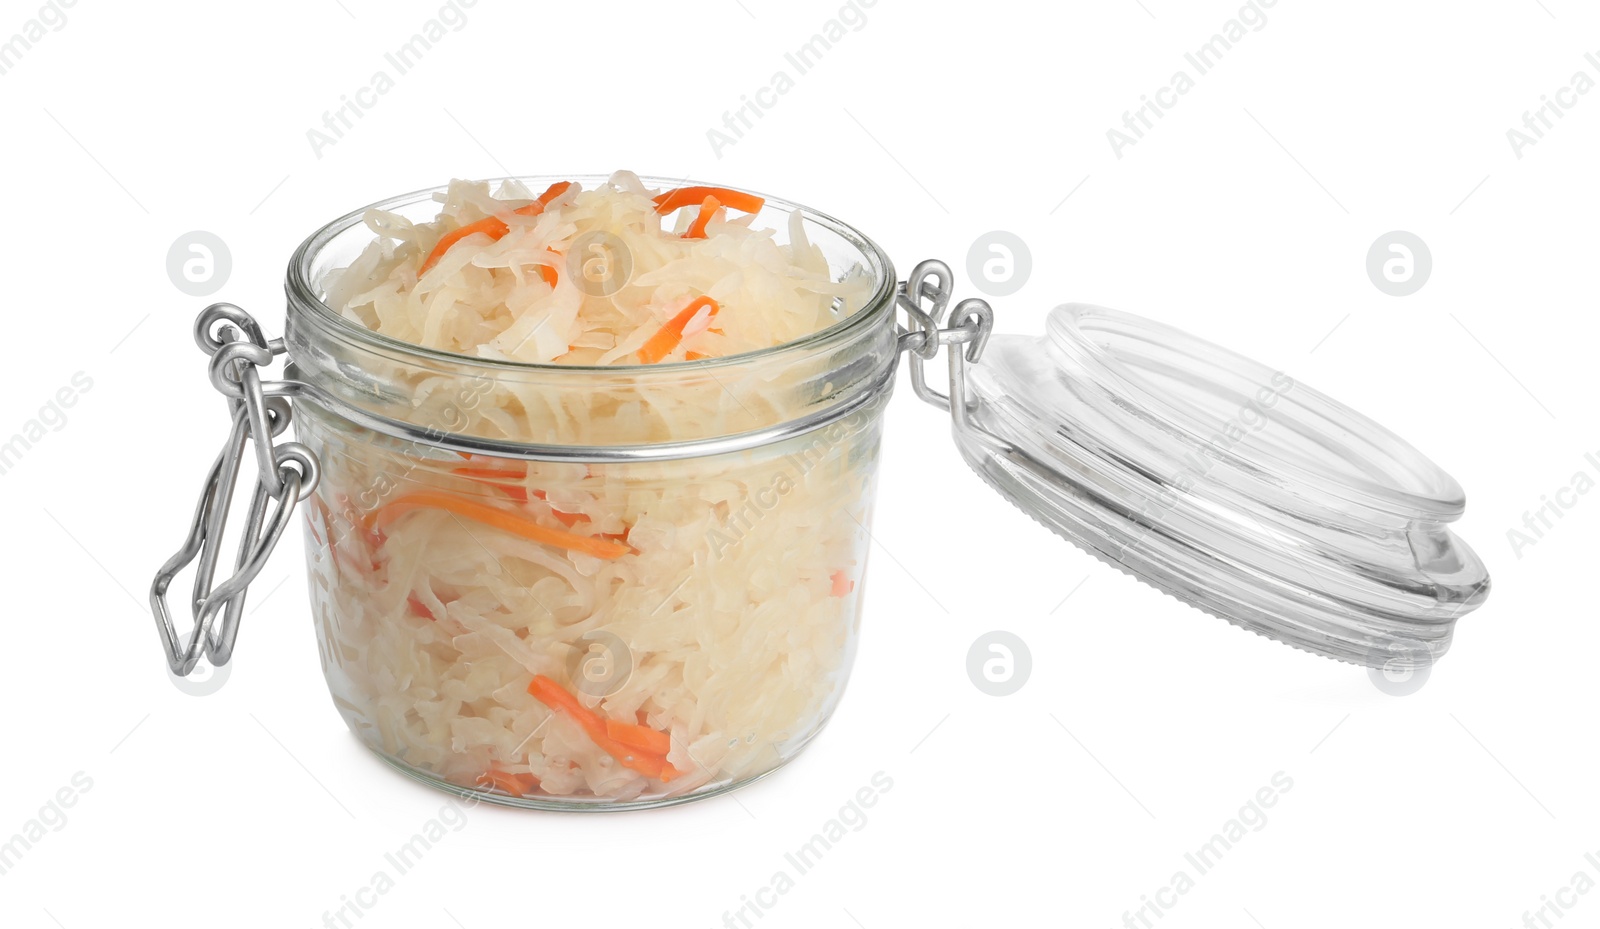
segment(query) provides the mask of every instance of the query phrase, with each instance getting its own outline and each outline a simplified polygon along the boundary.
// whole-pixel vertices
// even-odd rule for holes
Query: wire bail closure
[[[999,451],[1011,449],[1008,443],[967,419],[972,405],[966,391],[967,366],[980,360],[993,326],[993,310],[982,298],[968,298],[956,304],[946,326],[944,316],[952,295],[954,278],[949,265],[937,259],[928,259],[916,264],[907,280],[897,286],[896,303],[907,316],[911,327],[901,327],[898,347],[910,355],[908,362],[913,389],[917,396],[931,405],[950,413],[956,427],[980,436]],[[947,346],[948,361],[948,393],[941,393],[929,385],[923,365],[937,356],[939,349]]]
[[[225,665],[231,658],[248,587],[262,569],[290,521],[296,504],[310,495],[320,479],[320,467],[312,451],[298,442],[273,443],[289,424],[293,413],[286,397],[277,395],[284,384],[262,381],[260,370],[286,351],[282,339],[268,340],[253,317],[235,305],[220,303],[206,308],[197,318],[193,335],[198,346],[211,357],[208,372],[212,385],[228,399],[232,425],[228,437],[207,474],[188,535],[179,549],[157,572],[150,590],[150,604],[173,674],[187,676],[203,654],[213,666]],[[253,446],[257,475],[240,538],[233,574],[220,584],[213,584],[246,444]],[[193,626],[186,644],[179,641],[168,603],[168,590],[178,573],[199,558],[190,605]]]

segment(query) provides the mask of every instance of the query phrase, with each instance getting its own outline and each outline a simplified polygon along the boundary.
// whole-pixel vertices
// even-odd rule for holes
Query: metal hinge
[[[296,442],[273,443],[288,426],[292,415],[283,382],[263,382],[260,371],[286,350],[281,339],[268,340],[252,316],[231,304],[215,304],[199,314],[194,332],[196,342],[210,357],[209,380],[228,400],[232,424],[227,440],[208,473],[188,534],[181,548],[161,567],[151,586],[150,603],[172,672],[180,676],[189,675],[203,653],[213,666],[225,665],[231,658],[248,585],[257,576],[289,523],[296,504],[310,495],[321,476],[317,460],[308,448]],[[246,442],[253,445],[257,476],[240,538],[234,573],[221,584],[212,586]],[[194,625],[186,643],[182,643],[173,623],[166,593],[178,573],[199,557],[190,608]]]
[[[967,391],[968,366],[980,360],[993,326],[993,310],[982,298],[969,298],[957,303],[947,322],[943,317],[951,299],[954,277],[948,265],[936,259],[927,259],[916,265],[906,281],[899,283],[896,295],[897,306],[907,315],[908,325],[900,328],[899,349],[909,353],[910,376],[915,394],[929,404],[949,412],[957,429],[981,438],[998,449],[1009,450],[1010,444],[968,419],[974,404]],[[923,366],[948,345],[948,393],[941,393],[928,384]]]

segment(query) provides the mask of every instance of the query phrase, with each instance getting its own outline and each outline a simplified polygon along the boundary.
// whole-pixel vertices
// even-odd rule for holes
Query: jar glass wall
[[[792,210],[837,277],[863,269],[873,277],[872,298],[817,334],[770,350],[688,363],[598,368],[494,362],[398,343],[341,318],[324,303],[324,282],[371,238],[356,212],[308,239],[290,266],[288,347],[298,377],[313,387],[295,420],[297,435],[322,462],[322,480],[305,511],[308,571],[323,665],[337,709],[364,743],[404,771],[441,786],[527,807],[617,808],[675,802],[727,789],[771,771],[796,754],[824,725],[841,697],[855,651],[883,413],[894,371],[893,270],[877,246],[830,218],[769,199],[767,226],[785,231]],[[432,210],[429,191],[383,203],[396,212]]]

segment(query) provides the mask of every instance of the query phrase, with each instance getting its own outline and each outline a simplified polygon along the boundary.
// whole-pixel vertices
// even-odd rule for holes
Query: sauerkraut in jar
[[[621,172],[608,178],[466,183],[398,198],[336,221],[306,242],[291,262],[288,342],[298,375],[317,389],[295,420],[297,435],[322,461],[322,478],[305,513],[311,588],[323,664],[336,706],[362,741],[408,774],[520,806],[610,808],[675,802],[732,787],[779,767],[821,729],[841,697],[855,651],[882,416],[894,369],[893,270],[879,248],[835,219],[734,189],[657,184]]]

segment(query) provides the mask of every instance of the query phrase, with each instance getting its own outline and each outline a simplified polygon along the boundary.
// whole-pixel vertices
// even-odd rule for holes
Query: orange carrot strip
[[[703,239],[707,237],[706,227],[717,211],[722,207],[716,196],[707,196],[702,203],[698,214],[681,238],[690,239]]]
[[[488,484],[504,492],[512,499],[519,503],[526,503],[531,497],[547,501],[545,492],[537,490],[529,491],[519,483],[526,479],[526,473],[513,470],[492,468],[459,467],[453,468],[451,473]],[[569,528],[587,518],[583,514],[565,512],[550,506],[553,517]]]
[[[607,735],[604,719],[578,702],[576,698],[547,676],[536,674],[528,688],[528,692],[551,709],[565,714],[574,720],[596,744],[624,766],[658,780],[667,781],[681,775],[664,757],[639,750],[621,743]]]
[[[497,241],[509,232],[509,226],[504,221],[494,217],[489,217],[463,226],[441,237],[424,261],[418,272],[419,278],[428,272],[452,246],[467,236],[480,233],[488,235],[492,241]],[[547,206],[571,186],[570,182],[559,182],[552,185],[537,200],[510,212],[524,216],[536,216],[542,213]]]
[[[479,784],[487,783],[515,797],[521,797],[537,788],[539,784],[538,779],[527,773],[519,774],[503,771],[496,768],[491,768],[480,775]]]
[[[606,719],[606,732],[609,737],[623,745],[653,754],[664,756],[670,749],[670,738],[668,734],[644,726],[611,719]]]
[[[383,529],[413,510],[426,508],[443,509],[533,541],[587,554],[607,560],[619,558],[633,550],[628,546],[611,540],[582,536],[545,527],[522,515],[444,492],[425,490],[411,493],[387,503],[366,517],[370,528]]]
[[[550,505],[552,515],[559,521],[569,528],[581,521],[585,521],[587,517],[580,513],[570,513],[562,511]],[[533,490],[532,496],[548,504],[548,498],[546,492],[539,490]]]
[[[533,202],[517,209],[512,212],[522,215],[532,216],[539,215],[554,200],[563,194],[572,186],[571,182],[563,181],[553,184]]]
[[[497,481],[520,482],[526,478],[526,472],[513,470],[488,467],[458,467],[452,469],[452,473],[476,479],[481,479],[485,481]]]
[[[493,241],[497,241],[509,232],[509,226],[503,221],[494,217],[489,217],[460,227],[442,236],[424,261],[418,272],[419,278],[427,273],[454,244],[469,236],[480,233],[486,235]]]
[[[585,707],[571,694],[546,675],[536,675],[529,685],[528,692],[552,709],[558,709],[565,712],[581,725],[587,732],[591,730],[604,732],[604,722],[602,717]]]
[[[556,265],[541,265],[536,266],[537,272],[546,283],[553,289],[559,281],[559,275]],[[564,256],[554,249],[549,248],[545,250],[559,262]]]
[[[642,752],[617,742],[602,734],[597,736],[591,734],[591,739],[603,750],[617,759],[623,766],[657,780],[664,782],[671,781],[682,774],[663,757]]]
[[[693,301],[669,321],[638,350],[637,356],[643,363],[652,364],[658,362],[677,348],[683,337],[684,329],[701,308],[709,306],[713,318],[719,308],[717,302],[708,296],[701,296]]]
[[[552,508],[551,512],[555,519],[570,528],[580,522],[585,521],[585,517],[581,514],[574,514],[568,513]]]
[[[840,569],[831,575],[832,586],[830,592],[833,597],[843,597],[853,591],[856,583],[852,580],[848,579],[844,570]]]
[[[742,212],[755,213],[761,210],[765,203],[764,198],[751,194],[726,188],[703,186],[690,186],[667,191],[653,198],[657,213],[664,215],[685,207],[702,204],[707,196],[714,196],[724,205]]]
[[[433,613],[429,607],[420,600],[415,593],[410,593],[407,598],[407,602],[410,609],[414,614],[431,621],[437,621],[437,617]]]
[[[460,467],[452,469],[452,473],[473,480],[488,484],[493,487],[506,493],[510,498],[519,503],[526,503],[529,498],[528,490],[520,483],[526,478],[526,474],[510,470],[491,468]]]
[[[587,519],[586,515],[579,513],[571,513],[559,510],[550,504],[552,515],[559,521],[569,528],[578,523]],[[546,492],[539,490],[531,491],[532,496],[548,504],[548,498]]]

